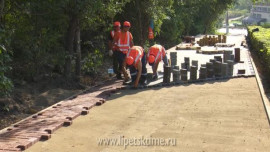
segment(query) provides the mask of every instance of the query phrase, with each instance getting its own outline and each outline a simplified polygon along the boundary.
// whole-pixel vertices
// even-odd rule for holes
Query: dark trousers
[[[114,51],[113,54],[113,67],[114,73],[118,75],[121,74],[122,67],[119,65],[117,54],[117,51]]]
[[[116,54],[119,66],[122,71],[123,62],[126,56],[126,54],[125,54],[120,51],[116,51]]]
[[[139,83],[144,83],[147,77],[146,61],[145,53],[144,54],[141,60],[142,64],[142,72],[141,77]],[[137,74],[138,70],[133,66],[131,66],[130,69],[130,73],[132,80],[133,83],[136,79],[137,77]]]
[[[124,60],[126,56],[126,54],[122,53],[123,52],[116,50],[118,51],[114,51],[116,52],[114,53],[117,59],[117,62],[119,66],[119,73],[121,74],[123,63]]]

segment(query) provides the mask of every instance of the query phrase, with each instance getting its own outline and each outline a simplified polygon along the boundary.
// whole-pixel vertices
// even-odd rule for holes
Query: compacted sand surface
[[[88,115],[79,117],[75,119],[70,127],[64,127],[55,132],[50,140],[43,142],[39,142],[27,150],[29,152],[75,152],[117,152],[121,151],[142,152],[154,151],[157,152],[187,152],[191,151],[202,152],[226,151],[231,152],[240,152],[249,151],[268,152],[270,149],[270,130],[267,118],[259,92],[255,78],[239,78],[223,81],[194,84],[183,86],[159,88],[144,90],[127,90],[113,95],[104,105],[92,108]],[[163,146],[156,144],[149,146],[143,145],[142,138],[148,138],[164,140],[175,139],[175,143],[171,142],[169,146]],[[104,145],[98,144],[99,139],[114,139],[123,141],[117,145]],[[138,143],[129,143],[125,149],[123,140],[129,141],[133,140]]]

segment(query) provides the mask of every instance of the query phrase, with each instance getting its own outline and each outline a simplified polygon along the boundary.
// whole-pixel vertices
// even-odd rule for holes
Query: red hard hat
[[[118,26],[121,27],[121,25],[119,21],[115,21],[117,22],[114,22],[114,26]]]
[[[149,64],[150,64],[154,63],[155,59],[155,56],[153,55],[149,55],[148,60]]]
[[[130,27],[131,26],[130,22],[126,21],[124,22],[124,26],[126,26]]]
[[[134,61],[133,57],[129,56],[126,58],[126,64],[128,65],[132,65]]]

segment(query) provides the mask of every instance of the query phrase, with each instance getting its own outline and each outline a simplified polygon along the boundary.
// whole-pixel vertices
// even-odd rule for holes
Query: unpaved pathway
[[[110,100],[100,107],[93,107],[88,115],[77,118],[70,127],[58,129],[49,141],[39,142],[27,150],[29,152],[72,152],[76,151],[85,152],[118,152],[122,151],[141,152],[146,152],[151,151],[160,152],[219,151],[226,151],[230,152],[235,151],[250,151],[267,152],[270,148],[270,131],[269,126],[255,78],[240,78],[210,83],[194,84],[186,86],[181,86],[164,88],[160,88],[144,91],[126,90],[112,96]],[[169,138],[176,138],[176,146],[128,146],[125,150],[123,145],[119,146],[105,146],[98,145],[98,138],[119,138],[121,137],[127,139],[142,138],[142,136],[147,137],[168,139]]]

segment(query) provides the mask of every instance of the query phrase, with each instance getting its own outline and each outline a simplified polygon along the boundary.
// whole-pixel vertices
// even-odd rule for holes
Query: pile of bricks
[[[214,36],[208,36],[206,34],[203,38],[196,42],[201,46],[213,46],[217,43],[226,43],[226,39],[227,39],[225,35],[218,35],[218,37]]]

